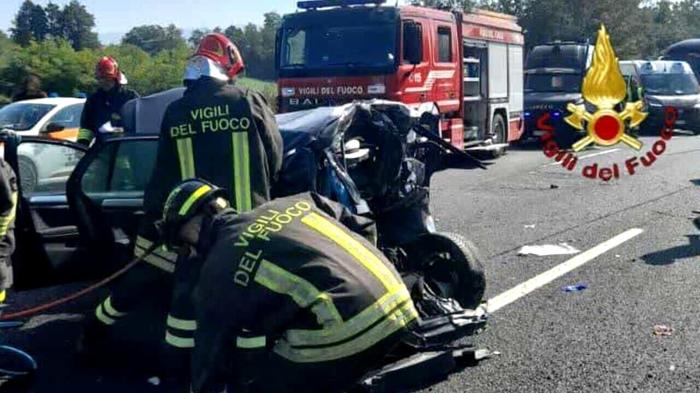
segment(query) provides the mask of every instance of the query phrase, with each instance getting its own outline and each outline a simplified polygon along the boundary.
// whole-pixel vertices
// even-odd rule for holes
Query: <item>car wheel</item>
[[[35,164],[29,157],[23,156],[18,156],[18,165],[20,182],[20,186],[22,191],[25,195],[33,193],[38,183],[38,174],[37,169]]]
[[[493,144],[498,144],[507,143],[507,135],[506,122],[501,114],[495,114],[493,120],[492,125],[493,129],[492,130],[493,135],[492,140]],[[500,157],[505,154],[506,148],[499,148],[499,149],[487,151],[488,158],[496,159]]]
[[[482,301],[485,289],[485,278],[481,260],[477,249],[473,243],[454,233],[433,233],[425,235],[418,239],[409,256],[412,269],[422,276],[425,284],[429,286],[432,292],[443,298],[456,300],[462,308],[475,309]]]

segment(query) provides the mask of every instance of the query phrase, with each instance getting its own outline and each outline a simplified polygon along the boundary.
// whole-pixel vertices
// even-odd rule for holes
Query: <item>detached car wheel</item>
[[[23,194],[31,194],[35,189],[38,183],[38,172],[35,164],[29,157],[23,156],[18,156],[18,165],[21,189]]]
[[[435,233],[421,236],[411,248],[410,256],[412,268],[422,275],[425,282],[435,294],[443,298],[450,298],[456,300],[464,309],[475,309],[482,301],[485,289],[485,277],[481,260],[477,249],[472,242],[468,241],[460,235],[452,233]]]

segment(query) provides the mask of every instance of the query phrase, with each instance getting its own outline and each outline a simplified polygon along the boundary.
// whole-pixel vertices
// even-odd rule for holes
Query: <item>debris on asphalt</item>
[[[555,184],[551,184],[550,187],[550,189],[558,189],[559,187],[559,186]]]
[[[616,258],[620,258],[622,256],[620,254],[616,254],[615,256]]]
[[[565,286],[561,289],[565,292],[579,292],[584,290],[588,288],[586,284],[582,283],[578,284]]]
[[[658,336],[671,336],[674,330],[674,329],[666,325],[655,325],[653,328],[653,335]]]
[[[675,365],[671,365],[669,368],[670,371],[674,371],[676,370],[676,366]]]
[[[531,229],[536,227],[536,224],[531,224],[529,225],[524,225],[524,228],[529,228]]]
[[[150,385],[159,386],[160,384],[160,378],[156,376],[148,379],[148,383],[152,384]]]
[[[581,251],[571,246],[567,243],[561,243],[557,245],[534,245],[524,246],[519,250],[518,255],[552,256],[553,255],[564,255],[575,254]]]

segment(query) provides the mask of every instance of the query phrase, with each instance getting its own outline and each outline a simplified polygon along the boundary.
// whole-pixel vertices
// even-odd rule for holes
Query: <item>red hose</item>
[[[157,246],[155,246],[150,249],[142,256],[132,261],[121,269],[101,281],[79,291],[56,300],[27,309],[11,313],[0,315],[0,320],[7,320],[25,317],[37,314],[44,311],[69,302],[85,295],[107,284],[125,273],[132,268],[155,250]]]

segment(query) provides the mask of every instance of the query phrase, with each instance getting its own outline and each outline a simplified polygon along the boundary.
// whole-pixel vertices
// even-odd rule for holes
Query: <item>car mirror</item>
[[[51,133],[53,132],[57,132],[65,130],[65,126],[62,125],[57,123],[49,123],[45,128],[45,132]]]

